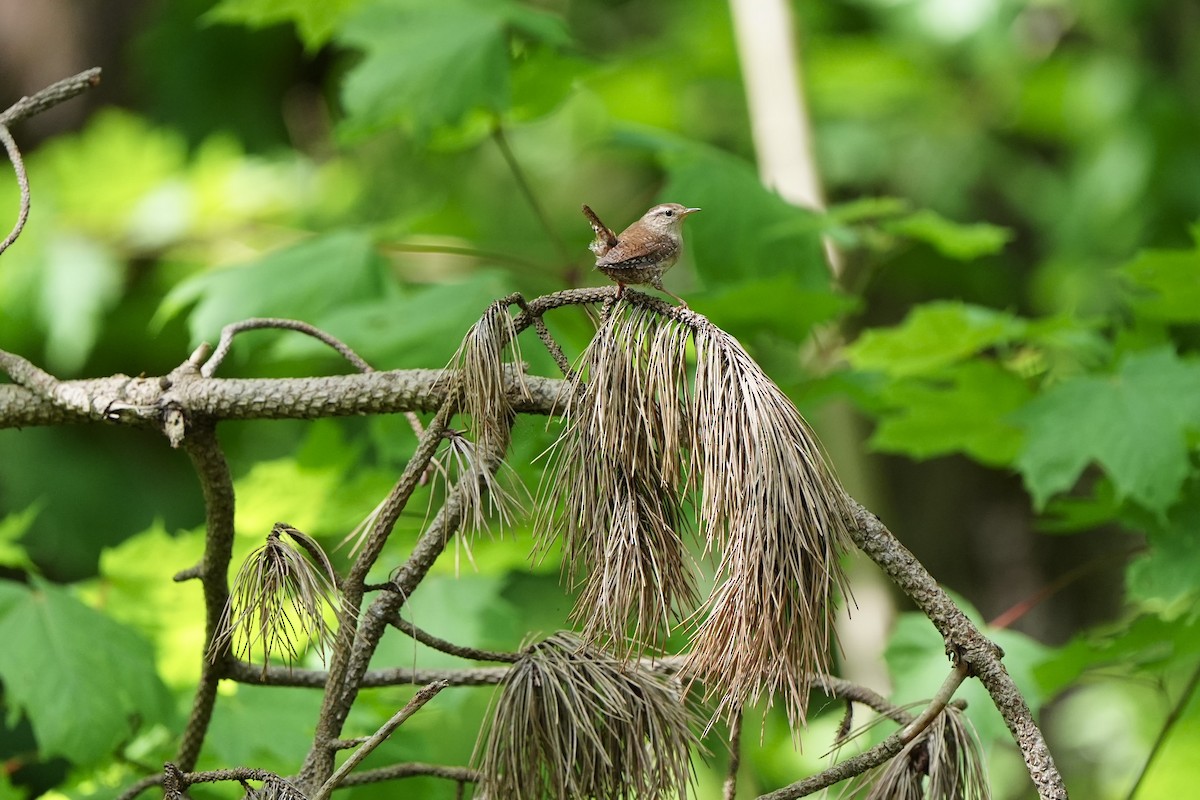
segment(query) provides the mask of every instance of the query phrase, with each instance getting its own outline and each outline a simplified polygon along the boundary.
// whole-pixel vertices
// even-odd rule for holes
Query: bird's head
[[[664,233],[678,233],[684,219],[689,215],[702,209],[696,208],[689,208],[677,203],[665,203],[653,207],[644,214],[641,221],[649,229]]]

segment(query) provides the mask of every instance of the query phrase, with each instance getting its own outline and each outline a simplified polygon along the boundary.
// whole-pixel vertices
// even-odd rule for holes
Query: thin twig
[[[201,369],[201,374],[205,377],[212,377],[231,349],[234,337],[245,331],[259,329],[281,329],[297,331],[314,338],[334,349],[355,367],[359,372],[366,373],[372,372],[373,368],[350,347],[332,335],[308,323],[296,320],[277,318],[252,318],[227,325],[223,328],[217,347]]]
[[[97,67],[85,71],[57,82],[31,96],[24,97],[4,111],[0,113],[0,125],[11,126],[17,122],[35,115],[78,95],[85,91],[98,85],[100,81],[101,69]]]
[[[21,235],[29,215],[31,199],[28,179],[20,151],[9,129],[14,124],[75,96],[99,83],[101,69],[94,68],[58,82],[28,97],[23,98],[0,114],[0,138],[14,168],[20,190],[20,208],[17,221],[9,235],[0,244],[1,254]]]
[[[2,141],[15,172],[20,193],[20,203],[18,217],[13,229],[0,244],[0,253],[4,252],[9,246],[15,242],[22,232],[29,217],[31,201],[31,194],[27,175],[21,153],[9,129],[4,125],[0,124],[0,141]]]
[[[470,783],[479,781],[478,771],[465,767],[456,767],[414,762],[396,764],[381,768],[360,772],[346,777],[341,784],[341,788],[419,776],[440,777],[458,782],[460,786],[464,783]]]
[[[937,693],[919,716],[911,723],[879,744],[856,756],[841,762],[822,772],[778,790],[759,796],[758,800],[792,800],[810,795],[827,787],[860,774],[893,758],[907,744],[923,733],[938,715],[943,712],[956,691],[968,674],[968,666],[960,661],[945,680]]]
[[[741,740],[743,717],[742,711],[738,710],[730,719],[730,759],[725,780],[723,786],[723,800],[735,800],[737,789],[737,779],[741,757]]]
[[[558,367],[564,378],[574,380],[575,376],[570,363],[558,342],[553,337],[545,323],[543,316],[539,313],[531,313],[528,304],[519,293],[511,296],[516,305],[527,314],[538,336]]]
[[[497,120],[492,129],[492,135],[522,194],[530,206],[547,236],[556,248],[563,263],[568,265],[572,260],[571,255],[540,203],[509,144],[502,124]]]
[[[156,774],[145,776],[127,788],[117,796],[115,800],[134,800],[137,796],[151,787],[163,784],[163,776],[161,772]]]
[[[196,426],[183,444],[200,480],[205,500],[206,514],[205,550],[200,567],[206,614],[205,650],[209,647],[214,638],[229,595],[228,568],[231,560],[234,534],[234,489],[228,464],[217,440],[213,423],[204,423]],[[202,658],[202,670],[190,715],[174,762],[185,772],[194,768],[202,747],[215,703],[219,681],[224,677],[225,657],[212,660]]]
[[[394,526],[443,439],[443,433],[458,404],[459,383],[456,379],[455,386],[428,427],[399,479],[380,506],[366,538],[342,585],[346,607],[356,610],[360,607],[364,593],[365,578],[377,559]],[[304,779],[312,779],[317,757],[331,770],[319,778],[322,786],[332,772],[332,751],[328,744],[337,739],[365,668],[359,670],[351,663],[359,621],[348,620],[340,626],[331,664],[313,748],[305,765]]]
[[[391,668],[365,671],[357,684],[362,689],[398,686],[423,685],[435,681],[445,681],[451,686],[484,686],[500,684],[506,677],[510,668],[506,666],[493,666],[457,669],[431,669]],[[225,675],[227,679],[251,685],[288,686],[324,690],[330,674],[327,670],[296,668],[270,664],[264,671],[260,665],[239,660],[229,661]]]
[[[422,688],[410,699],[408,703],[386,722],[354,752],[347,759],[309,800],[326,800],[335,788],[345,779],[347,775],[396,730],[402,724],[448,685],[445,681],[435,681]]]
[[[438,651],[461,658],[479,661],[488,661],[510,663],[514,663],[519,660],[520,655],[516,653],[493,651],[458,645],[430,634],[404,618],[398,616],[392,620],[392,625],[402,632],[419,642]]]
[[[1156,738],[1138,775],[1126,796],[1127,800],[1132,800],[1137,795],[1141,784],[1148,773],[1153,762],[1165,743],[1170,732],[1188,707],[1200,683],[1200,665],[1199,663],[1190,676],[1185,688],[1168,714]]]
[[[460,256],[495,263],[505,264],[539,272],[545,269],[544,265],[515,255],[463,246],[439,244],[427,244],[403,242],[384,243],[380,249],[385,252],[392,251],[403,253],[422,253]]]

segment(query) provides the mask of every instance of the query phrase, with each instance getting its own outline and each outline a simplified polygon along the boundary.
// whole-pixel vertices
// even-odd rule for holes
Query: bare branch
[[[20,193],[20,202],[18,218],[12,230],[0,244],[0,253],[4,252],[9,246],[15,242],[22,232],[29,217],[31,201],[30,189],[27,175],[21,153],[9,129],[5,125],[0,125],[0,139],[3,143],[15,173]]]
[[[214,638],[229,595],[227,572],[231,558],[234,535],[234,493],[231,472],[217,440],[214,426],[207,425],[196,428],[185,441],[185,448],[201,482],[206,508],[206,530],[205,549],[199,571],[203,589],[206,619],[205,650],[209,647]],[[176,757],[176,763],[185,771],[194,767],[201,750],[216,699],[218,684],[224,673],[225,658],[213,660],[202,659],[202,670],[190,715]]]
[[[358,748],[330,777],[313,796],[310,800],[326,800],[332,792],[362,760],[381,744],[402,724],[448,685],[446,681],[436,681],[427,685],[416,693],[403,708],[394,715]]]
[[[458,645],[430,634],[409,621],[398,616],[390,623],[396,628],[417,641],[441,652],[461,658],[480,661],[493,661],[514,663],[520,658],[520,654],[485,650]]]
[[[396,764],[386,767],[370,770],[347,776],[342,782],[340,788],[412,777],[425,776],[438,777],[460,782],[476,782],[480,779],[477,771],[466,767],[455,767],[414,762]]]
[[[94,68],[53,84],[30,97],[25,97],[0,114],[0,137],[15,172],[20,190],[20,208],[17,221],[9,235],[0,244],[1,254],[21,235],[29,215],[31,199],[28,179],[20,151],[9,129],[14,124],[75,96],[99,83],[101,70]]]
[[[943,683],[935,697],[914,721],[876,746],[854,757],[841,762],[822,772],[778,790],[759,796],[758,800],[792,800],[810,795],[834,784],[860,774],[893,758],[908,744],[922,734],[939,714],[943,713],[953,694],[968,674],[967,668],[960,662]]]
[[[31,96],[24,97],[4,111],[0,113],[0,125],[10,126],[22,120],[35,115],[76,96],[90,88],[96,87],[100,83],[101,69],[96,67],[57,82]]]
[[[737,791],[737,780],[741,757],[741,741],[743,716],[740,710],[731,716],[730,723],[730,739],[729,743],[730,757],[725,780],[723,786],[723,800],[735,800]]]
[[[187,417],[199,416],[220,421],[256,419],[310,419],[437,410],[449,395],[449,372],[435,369],[389,371],[321,377],[265,379],[232,379],[188,377],[175,381],[164,376],[132,377],[122,375],[93,379],[60,381],[17,356],[0,351],[0,370],[11,375],[15,384],[0,384],[0,429],[89,422],[108,422],[159,429],[165,408],[178,407]],[[514,412],[529,414],[548,414],[555,406],[558,392],[565,390],[562,381],[532,376],[522,378],[528,397],[518,388],[515,369],[510,371],[508,388]]]
[[[351,348],[332,335],[308,323],[296,320],[277,318],[252,318],[228,325],[223,328],[217,347],[201,369],[201,374],[205,377],[212,377],[231,349],[234,337],[244,331],[260,329],[280,329],[296,331],[317,339],[335,350],[354,366],[361,373],[373,372],[373,368]]]
[[[983,684],[1003,718],[1022,754],[1028,771],[1042,800],[1064,800],[1068,797],[1065,785],[1027,703],[1002,662],[1003,652],[982,634],[974,624],[956,605],[912,553],[904,547],[877,517],[859,503],[852,503],[853,509],[849,533],[855,544],[888,574],[898,587],[911,598]]]
[[[509,671],[509,666],[499,667],[482,667],[459,669],[430,669],[392,668],[366,671],[359,682],[360,688],[375,688],[408,685],[424,685],[434,681],[445,681],[451,686],[479,686],[494,685],[502,682]],[[225,674],[226,678],[250,685],[285,686],[319,689],[324,689],[328,679],[329,671],[269,665],[264,672],[258,665],[243,661],[230,661]]]

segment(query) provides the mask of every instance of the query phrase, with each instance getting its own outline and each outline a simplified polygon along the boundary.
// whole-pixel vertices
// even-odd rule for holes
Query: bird
[[[661,282],[662,275],[676,263],[682,250],[681,225],[687,216],[701,210],[676,203],[664,203],[652,207],[638,220],[617,235],[603,223],[591,208],[585,204],[581,207],[596,236],[589,248],[597,257],[596,268],[618,284],[617,297],[621,296],[625,286],[631,284],[648,285],[673,297],[686,309],[688,304],[682,298],[666,289]]]

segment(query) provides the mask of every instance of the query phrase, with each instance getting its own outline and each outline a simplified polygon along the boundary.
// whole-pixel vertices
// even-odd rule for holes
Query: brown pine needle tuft
[[[709,546],[720,556],[715,587],[706,604],[708,613],[697,629],[681,676],[702,682],[706,700],[716,700],[716,717],[730,715],[747,703],[781,697],[792,725],[803,724],[812,675],[827,673],[834,621],[834,593],[847,590],[838,555],[847,540],[848,499],[827,464],[816,438],[791,402],[731,336],[711,326],[698,329],[695,404],[696,459],[702,472],[700,522]]]
[[[252,661],[256,651],[261,651],[264,674],[273,653],[279,653],[290,666],[311,643],[323,660],[326,646],[333,642],[334,628],[327,620],[326,609],[332,609],[339,622],[346,614],[332,565],[315,540],[285,523],[277,523],[269,534],[265,545],[251,553],[235,577],[229,598],[208,651],[208,659],[215,661],[227,652],[245,661]],[[285,533],[314,559],[307,558],[295,547],[281,538]]]
[[[678,687],[665,678],[586,645],[571,633],[561,632],[526,649],[502,685],[489,726],[483,731],[473,760],[480,766],[480,796],[516,800],[621,799],[686,798],[692,777],[690,754],[696,743],[692,718],[680,697]]]
[[[867,800],[891,800],[895,798],[914,798],[922,800],[989,800],[990,794],[981,748],[970,724],[961,708],[951,703],[933,720],[927,729],[909,743],[893,758],[883,765],[859,777],[849,797],[862,796]]]
[[[519,391],[529,394],[524,381],[517,333],[506,304],[500,300],[490,305],[478,322],[469,330],[450,366],[460,369],[462,377],[463,407],[472,420],[474,440],[481,443],[507,435],[507,421],[513,412],[507,390],[510,377],[515,373]],[[516,368],[504,361],[505,349],[511,349],[513,362]]]
[[[564,571],[572,585],[584,584],[573,617],[586,621],[584,636],[590,640],[624,641],[632,621],[635,647],[659,643],[670,629],[671,621],[684,617],[696,604],[693,569],[680,536],[682,496],[689,481],[688,450],[693,436],[687,388],[687,328],[638,307],[621,306],[608,318],[582,356],[574,377],[564,427],[543,485],[537,550],[543,554],[556,537],[562,538]]]
[[[502,461],[496,466],[479,457],[478,446],[459,431],[447,430],[445,435],[448,445],[446,452],[431,462],[434,472],[442,478],[448,496],[452,485],[462,488],[462,535],[455,539],[457,549],[460,541],[469,562],[475,566],[470,547],[472,537],[483,532],[492,533],[492,519],[497,523],[501,532],[512,525],[515,520],[524,516],[531,501],[529,493],[517,474],[507,463]]]

